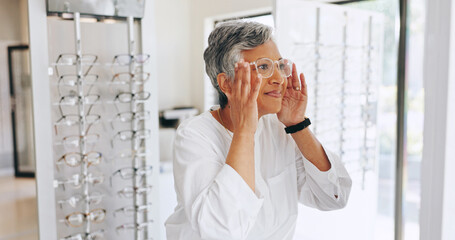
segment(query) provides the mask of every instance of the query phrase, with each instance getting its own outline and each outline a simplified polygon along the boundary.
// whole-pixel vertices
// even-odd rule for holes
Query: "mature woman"
[[[272,37],[272,29],[265,25],[253,22],[230,21],[218,25],[209,36],[207,48],[204,53],[206,70],[219,95],[220,108],[206,112],[182,123],[178,129],[175,140],[174,176],[178,202],[175,212],[166,221],[167,238],[171,240],[224,239],[268,239],[273,240],[292,239],[296,225],[298,202],[323,210],[332,210],[342,208],[347,204],[351,186],[351,179],[338,157],[322,146],[308,127],[310,121],[305,115],[308,98],[304,75],[298,76],[295,65],[288,60],[282,58]]]

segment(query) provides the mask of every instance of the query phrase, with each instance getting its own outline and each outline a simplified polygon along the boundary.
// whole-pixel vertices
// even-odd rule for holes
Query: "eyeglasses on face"
[[[128,64],[134,63],[143,64],[147,62],[149,60],[150,56],[149,54],[138,54],[134,55],[126,54],[119,54],[121,55],[116,55],[113,60],[113,65],[117,64],[121,66],[130,65]]]
[[[68,236],[60,239],[61,240],[104,240],[104,231],[105,230],[101,229],[91,233],[79,233],[71,235]]]
[[[98,223],[102,222],[105,218],[106,214],[106,210],[104,209],[95,209],[87,213],[78,212],[74,212],[66,216],[65,219],[61,219],[60,222],[63,222],[67,224],[72,227],[78,227],[82,226],[85,221],[89,221],[94,223]]]
[[[268,58],[261,58],[249,64],[255,67],[260,75],[264,78],[268,78],[272,76],[275,70],[276,66],[279,72],[282,77],[287,77],[291,76],[292,72],[292,63],[293,62],[288,59],[281,59],[277,61],[274,61]]]
[[[91,205],[95,205],[100,203],[102,200],[104,196],[104,195],[99,192],[93,192],[89,195],[84,197],[82,195],[78,194],[75,195],[70,197],[70,198],[64,200],[60,200],[57,202],[60,206],[62,208],[64,204],[67,204],[74,208],[75,208],[81,204],[79,203],[86,202]]]
[[[133,216],[136,212],[143,213],[147,212],[151,210],[152,204],[150,203],[146,205],[134,206],[129,206],[125,207],[115,210],[113,214],[114,216],[114,217],[118,214],[122,213],[127,216]]]
[[[65,164],[71,167],[75,167],[80,166],[82,162],[87,162],[88,166],[95,165],[99,164],[101,160],[102,156],[102,153],[94,151],[92,151],[85,154],[84,154],[77,152],[72,152],[64,154],[58,161],[57,159],[57,166],[63,164]]]
[[[120,197],[131,198],[135,195],[133,194],[140,194],[140,195],[149,193],[152,189],[153,187],[152,185],[148,185],[144,187],[127,187],[117,192]]]

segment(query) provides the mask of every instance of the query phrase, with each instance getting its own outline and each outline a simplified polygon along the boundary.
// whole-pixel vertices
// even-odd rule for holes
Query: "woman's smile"
[[[282,91],[278,90],[273,90],[271,91],[265,92],[264,95],[275,98],[277,98],[281,99],[282,97]]]

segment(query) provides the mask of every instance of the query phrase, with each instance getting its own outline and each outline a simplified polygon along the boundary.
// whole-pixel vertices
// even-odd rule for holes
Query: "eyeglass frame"
[[[96,211],[100,211],[100,210],[104,213],[104,217],[99,221],[95,221],[88,219],[91,222],[96,223],[100,223],[104,221],[106,216],[106,209],[98,208],[96,209],[94,209],[87,213],[81,212],[73,212],[67,215],[64,219],[60,219],[59,221],[64,223],[72,227],[78,227],[82,226],[84,221],[87,221],[87,218]],[[80,225],[75,225],[71,224],[69,220],[70,216],[74,215],[78,215],[76,214],[80,214],[85,217],[84,218],[84,219]]]
[[[93,239],[93,236],[100,234],[104,237],[104,229],[100,229],[94,232],[88,233],[85,233],[87,232],[81,233],[73,234],[60,239],[61,240],[74,240],[76,237],[77,239],[78,240],[96,240],[98,239]]]
[[[149,221],[141,223],[133,223],[123,224],[117,227],[116,226],[116,231],[118,235],[119,233],[119,231],[126,230],[134,230],[141,231],[145,230],[145,228],[149,226],[155,222],[153,220],[149,220]]]
[[[67,55],[76,57],[76,62],[80,60],[85,56],[93,56],[94,58],[93,62],[92,62],[89,64],[87,64],[89,67],[83,75],[87,75],[90,71],[98,59],[98,56],[94,54],[82,54],[79,58],[79,55],[70,53],[66,53],[64,54],[60,54],[57,59],[56,62],[55,68],[56,72],[56,75],[60,77],[61,76],[59,73],[58,69],[60,58],[61,60],[63,56]],[[77,64],[78,63],[75,63],[71,64],[63,64],[60,66],[72,66]]]
[[[141,212],[147,212],[151,210],[149,209],[152,205],[152,203],[148,203],[144,205],[142,205],[136,206],[138,205],[132,206],[128,206],[117,209],[113,212],[113,216],[116,217],[117,214],[122,212],[127,216],[129,215],[126,212],[131,209],[132,211]]]
[[[142,138],[139,138],[139,140],[142,140],[150,138],[151,134],[151,130],[149,129],[142,129],[138,130],[125,130],[119,131],[112,137],[111,144],[112,149],[114,146],[114,141],[116,140],[116,136],[120,136],[122,132],[131,132],[132,134],[131,138],[126,139],[122,139],[120,138],[121,141],[125,141],[136,140],[136,134],[141,131],[144,131],[146,135]]]
[[[64,163],[59,163],[63,161],[65,163],[69,166],[71,167],[75,167],[80,166],[80,164],[84,161],[86,161],[88,155],[91,154],[96,153],[98,154],[98,158],[97,161],[93,162],[88,162],[87,160],[87,166],[96,165],[100,163],[103,156],[104,155],[100,152],[94,151],[90,151],[84,154],[83,154],[79,152],[70,152],[66,153],[59,158],[56,162],[57,168],[59,171],[58,165]],[[78,155],[80,155],[82,160],[76,165],[73,166],[67,163],[69,162],[66,161],[66,157],[71,154]]]
[[[57,127],[64,124],[60,124],[58,123],[68,117],[72,116],[79,117],[79,120],[76,122],[80,122],[80,121],[83,117],[77,114],[63,114],[60,119],[57,120],[54,124],[54,126],[55,134],[58,135],[58,129]],[[88,123],[88,126],[85,132],[88,133],[88,132],[92,125],[100,122],[101,116],[97,114],[88,114],[84,116],[84,118],[91,117],[95,117],[96,119],[92,122]],[[73,126],[71,125],[70,125],[66,124],[68,126]],[[91,109],[90,107],[90,109],[89,112]]]
[[[69,198],[64,200],[60,200],[57,202],[60,206],[60,208],[63,208],[63,204],[68,203],[71,207],[75,208],[81,203],[79,202],[85,201],[89,203],[90,205],[93,204],[99,204],[104,196],[101,192],[95,191],[90,194],[91,195],[84,196],[77,194]],[[73,205],[69,203],[73,198],[76,199],[75,202],[74,207]],[[95,199],[97,198],[100,200],[93,202],[89,202],[93,199]]]
[[[141,178],[141,183],[145,176],[151,175],[153,172],[153,166],[151,165],[147,165],[149,166],[137,167],[124,167],[117,170],[110,176],[110,185],[112,188],[112,178],[119,174],[121,179],[125,180],[134,178],[134,175],[140,176]],[[121,173],[122,170],[133,170],[134,174],[130,177],[124,177]],[[140,171],[144,171],[140,173],[137,172]]]
[[[139,187],[126,187],[116,193],[121,197],[123,194],[123,197],[127,198],[131,198],[130,197],[126,195],[125,191],[130,189],[134,192],[131,194],[143,194],[148,192],[152,190],[153,186],[151,185],[145,185],[147,186]]]
[[[249,65],[251,66],[255,66],[256,70],[258,70],[259,69],[257,63],[257,61],[264,60],[269,60],[271,63],[272,61],[273,71],[271,71],[270,75],[266,76],[263,75],[258,72],[263,78],[268,78],[272,76],[274,74],[276,65],[277,63],[279,67],[280,60],[281,61],[285,61],[285,60],[289,61],[290,67],[291,65],[291,70],[289,75],[285,75],[280,72],[280,75],[285,78],[286,78],[292,75],[292,66],[293,62],[292,61],[288,59],[282,58],[278,60],[273,60],[269,58],[260,58],[254,61],[255,62],[250,62]]]
[[[122,72],[114,74],[114,75],[111,80],[111,84],[112,83],[116,82],[113,80],[117,78],[121,75],[129,75],[131,80],[130,79],[130,82],[137,84],[142,84],[149,80],[151,74],[147,72],[143,72],[141,71],[139,72],[134,73],[126,72]],[[134,80],[131,79],[133,79],[137,76],[135,75],[142,75],[140,74],[145,74],[146,76],[142,81]],[[126,84],[127,82],[122,81],[118,84]]]

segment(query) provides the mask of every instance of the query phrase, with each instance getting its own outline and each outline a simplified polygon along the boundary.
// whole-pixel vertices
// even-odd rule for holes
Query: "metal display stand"
[[[132,206],[124,207],[113,211],[114,218],[116,212],[133,213],[133,223],[125,223],[116,227],[116,230],[133,230],[134,240],[148,239],[148,226],[154,221],[148,219],[148,211],[151,204],[147,203],[149,189],[142,182],[152,170],[152,166],[147,164],[146,151],[139,149],[146,136],[137,133],[146,131],[141,123],[146,119],[141,119],[135,116],[141,112],[139,106],[143,109],[143,104],[149,99],[150,95],[144,96],[144,84],[146,80],[142,71],[138,72],[147,61],[150,55],[138,54],[136,50],[136,44],[134,30],[134,17],[127,17],[128,54],[115,55],[113,63],[95,63],[98,57],[94,55],[82,55],[81,25],[80,14],[74,12],[75,48],[76,52],[75,56],[76,82],[69,85],[75,85],[77,90],[75,95],[60,96],[61,99],[57,105],[62,115],[56,123],[56,130],[58,123],[75,115],[64,115],[62,108],[67,98],[76,97],[77,101],[78,137],[78,153],[80,157],[80,175],[74,175],[68,180],[69,174],[62,174],[67,180],[56,181],[55,187],[71,183],[77,185],[79,180],[82,186],[80,198],[71,195],[68,199],[59,199],[58,203],[62,205],[66,203],[75,207],[78,201],[84,201],[82,213],[74,212],[69,214],[59,221],[71,227],[78,227],[83,225],[84,232],[69,235],[59,238],[63,240],[78,237],[89,239],[95,236],[104,236],[104,232],[109,231],[109,227],[93,231],[92,222],[99,223],[107,220],[111,215],[108,202],[102,201],[102,195],[98,195],[99,200],[93,200],[91,185],[103,182],[105,177],[101,175],[96,176],[89,171],[90,165],[101,164],[108,169],[113,167],[111,178],[111,189],[107,189],[106,195],[114,195],[116,191],[112,184],[112,178],[119,174],[122,179],[132,178],[132,187],[122,189],[124,195],[132,194]],[[90,113],[93,105],[97,103],[103,94],[97,95],[90,94],[90,92],[97,83],[101,87],[111,85],[128,85],[129,92],[120,91],[113,101],[100,100],[99,105],[107,107],[114,104],[118,110],[117,117],[122,114],[117,104],[129,102],[131,118],[130,130],[120,130],[112,129],[118,132],[111,138],[111,147],[113,148],[117,136],[121,141],[131,140],[131,155],[126,157],[131,161],[131,166],[118,169],[115,159],[119,158],[117,154],[111,155],[104,153],[94,152],[88,149],[88,139],[95,135],[88,130],[103,117]],[[113,74],[111,82],[100,80],[98,75],[88,74],[93,66],[101,68],[105,66],[113,69],[124,66],[128,66],[128,73]],[[59,94],[62,94],[60,88],[69,82],[65,78],[70,78],[74,75],[62,74],[58,70],[59,66],[73,65],[64,57],[72,54],[61,54],[55,64],[58,81]],[[76,154],[74,152],[66,153],[56,161],[58,162],[64,160],[66,164],[72,166],[69,162],[74,161],[66,159],[68,154]],[[90,204],[99,204],[102,208],[92,208]],[[99,137],[104,138],[110,134],[95,134]],[[83,60],[88,56],[92,56],[93,61]],[[61,144],[65,145],[65,140],[71,137],[64,137]],[[89,91],[84,93],[87,84]],[[123,81],[114,82],[121,77]],[[89,68],[84,73],[84,67]],[[116,87],[110,86],[111,91]],[[68,127],[73,123],[67,122]],[[97,97],[94,103],[93,96]],[[121,146],[126,145],[120,142]],[[102,146],[102,142],[97,144]],[[108,159],[113,160],[108,163]]]

